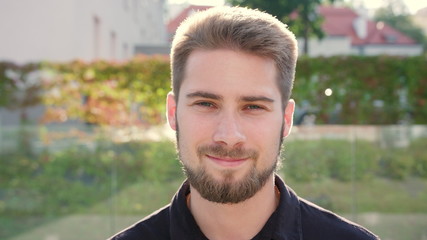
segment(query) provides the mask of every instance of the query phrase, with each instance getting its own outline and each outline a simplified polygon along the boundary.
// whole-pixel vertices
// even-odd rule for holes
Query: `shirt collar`
[[[207,239],[201,231],[188,207],[186,201],[186,197],[190,192],[190,186],[188,182],[189,181],[185,181],[177,192],[172,200],[170,210],[170,235],[172,240],[191,239],[200,240]]]
[[[260,239],[289,240],[302,240],[302,232],[301,217],[298,197],[296,195],[291,189],[287,187],[282,179],[277,174],[275,177],[275,184],[280,192],[280,201],[278,206],[262,229],[253,239],[256,240]],[[177,192],[172,200],[170,210],[170,231],[172,239],[207,239],[201,231],[186,204],[186,197],[190,191],[189,183],[185,181]]]

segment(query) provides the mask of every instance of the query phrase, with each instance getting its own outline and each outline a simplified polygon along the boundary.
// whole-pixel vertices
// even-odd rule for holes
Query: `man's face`
[[[265,183],[272,175],[277,164],[282,136],[287,136],[291,127],[294,102],[290,101],[283,112],[281,95],[276,82],[276,68],[273,60],[236,51],[219,49],[217,50],[197,50],[191,53],[188,59],[178,103],[171,93],[168,97],[168,118],[170,126],[177,131],[177,135],[179,155],[191,186],[195,188],[203,197],[210,201],[222,203],[237,203],[252,197]]]

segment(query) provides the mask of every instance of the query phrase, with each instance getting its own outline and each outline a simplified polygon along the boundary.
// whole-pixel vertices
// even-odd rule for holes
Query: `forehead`
[[[182,95],[192,91],[206,91],[218,93],[224,93],[242,95],[266,95],[273,97],[280,95],[277,83],[277,69],[273,60],[255,55],[227,49],[217,49],[213,50],[195,50],[190,54],[185,67],[185,73],[181,88]]]

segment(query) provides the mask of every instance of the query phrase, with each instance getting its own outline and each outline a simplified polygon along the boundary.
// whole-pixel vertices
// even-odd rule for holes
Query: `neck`
[[[278,205],[280,195],[277,194],[274,182],[274,175],[272,175],[265,185],[252,197],[240,203],[234,204],[221,204],[212,202],[205,199],[190,185],[191,196],[188,200],[189,207],[198,225],[207,238],[212,240],[221,239],[251,239],[261,230]]]

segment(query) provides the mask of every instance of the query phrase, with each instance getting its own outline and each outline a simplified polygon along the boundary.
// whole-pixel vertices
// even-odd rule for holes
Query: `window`
[[[387,43],[396,43],[397,41],[397,36],[395,35],[389,34],[385,34],[384,37]]]
[[[116,58],[116,44],[117,40],[116,38],[116,34],[113,30],[110,35],[110,54],[111,60],[115,60]]]
[[[138,22],[138,0],[133,0],[132,4],[133,16],[135,22]]]
[[[123,5],[123,9],[126,11],[130,10],[129,9],[129,0],[122,0]]]
[[[96,60],[100,57],[101,39],[100,35],[101,27],[100,19],[96,16],[94,16],[93,21],[93,56],[94,60]]]
[[[127,60],[129,57],[128,48],[128,44],[126,43],[124,43],[123,46],[122,58],[123,60]]]

